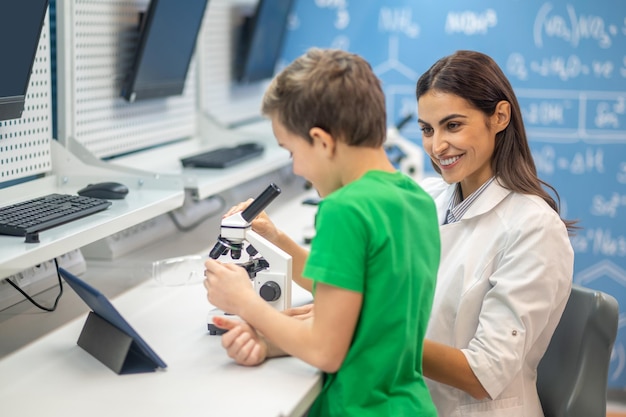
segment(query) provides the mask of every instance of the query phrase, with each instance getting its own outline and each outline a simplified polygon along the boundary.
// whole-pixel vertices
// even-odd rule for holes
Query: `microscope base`
[[[226,330],[219,328],[210,322],[208,324],[208,329],[209,335],[221,335],[227,332],[226,331]]]
[[[229,319],[233,320],[237,320],[241,321],[240,317],[232,314],[226,313],[222,310],[218,309],[214,309],[209,312],[207,319],[207,325],[208,331],[210,335],[221,335],[227,332],[225,330],[220,328],[213,324],[213,317],[218,316],[222,316]]]

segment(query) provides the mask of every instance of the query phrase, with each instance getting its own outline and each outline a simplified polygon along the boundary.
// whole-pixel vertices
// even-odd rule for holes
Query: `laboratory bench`
[[[179,232],[113,260],[86,258],[86,272],[80,277],[103,292],[127,321],[168,365],[163,371],[119,376],[78,346],[77,342],[89,309],[67,284],[56,312],[41,312],[25,301],[0,312],[0,409],[2,415],[85,415],[100,416],[137,414],[141,415],[300,416],[310,405],[322,388],[322,376],[318,370],[297,359],[289,357],[272,359],[257,367],[237,366],[226,354],[220,343],[220,337],[208,335],[207,316],[211,308],[202,284],[198,282],[179,286],[163,286],[153,278],[152,263],[167,258],[208,253],[217,238],[221,216],[216,215],[191,231]],[[266,209],[277,226],[300,241],[302,232],[312,225],[316,208],[301,203],[314,191],[305,189],[303,180],[284,178],[283,193]],[[293,305],[311,302],[310,294],[293,284]],[[53,299],[58,288],[47,289],[41,296],[48,305]],[[227,204],[235,204],[243,195],[235,193],[226,198]],[[247,185],[261,191],[267,184]]]

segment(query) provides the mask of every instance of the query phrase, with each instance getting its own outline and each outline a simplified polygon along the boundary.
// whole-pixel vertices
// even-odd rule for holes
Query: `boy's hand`
[[[261,364],[266,360],[268,352],[268,346],[264,339],[250,326],[244,322],[223,317],[215,316],[212,321],[217,327],[228,330],[222,337],[222,345],[226,350],[229,357],[235,360],[238,364],[248,366],[255,366]]]
[[[252,220],[251,225],[253,230],[260,235],[271,242],[275,242],[279,235],[279,231],[270,219],[266,212],[262,211],[256,218]],[[238,204],[230,208],[223,216],[224,218],[244,210],[252,203],[253,199],[249,199],[246,201]]]
[[[314,316],[313,308],[313,304],[307,304],[302,306],[290,308],[283,311],[283,313],[289,316],[296,318],[300,320],[305,320],[310,318]]]
[[[258,297],[253,288],[247,272],[243,267],[230,263],[223,263],[209,258],[205,263],[205,276],[204,285],[207,291],[207,299],[211,304],[227,313],[239,315],[242,308],[254,301]]]

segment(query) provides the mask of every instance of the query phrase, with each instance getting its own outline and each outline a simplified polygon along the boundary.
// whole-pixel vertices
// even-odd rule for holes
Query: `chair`
[[[616,338],[618,323],[618,304],[615,298],[603,292],[573,285],[571,294],[563,314],[544,356],[538,365],[537,386],[545,417],[606,417],[606,399],[609,365],[612,348]]]

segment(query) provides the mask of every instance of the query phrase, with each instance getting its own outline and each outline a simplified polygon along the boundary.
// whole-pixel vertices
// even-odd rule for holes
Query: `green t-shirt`
[[[349,351],[339,371],[325,376],[323,390],[310,409],[309,416],[353,416],[357,417],[374,416],[436,416],[436,411],[423,378],[422,363],[423,341],[431,309],[440,255],[440,241],[436,211],[433,199],[411,179],[399,172],[369,171],[366,175],[328,195],[319,205],[316,221],[316,234],[302,275],[313,281],[363,293],[363,304]]]

